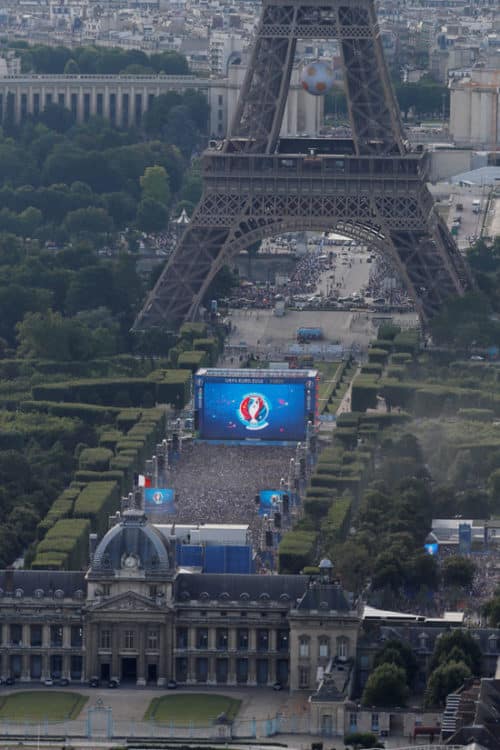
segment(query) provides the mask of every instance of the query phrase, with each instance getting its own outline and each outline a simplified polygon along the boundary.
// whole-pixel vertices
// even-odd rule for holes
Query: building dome
[[[100,575],[104,576],[129,574],[134,575],[138,574],[163,577],[170,572],[170,563],[167,544],[160,533],[147,520],[143,511],[137,510],[128,510],[123,512],[118,523],[107,532],[98,545],[93,556],[91,567],[91,575]]]

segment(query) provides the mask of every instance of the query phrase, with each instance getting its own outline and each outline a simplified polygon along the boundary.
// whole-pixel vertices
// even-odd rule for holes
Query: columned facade
[[[225,137],[234,112],[245,70],[244,66],[231,66],[228,78],[199,78],[195,76],[101,75],[29,75],[7,76],[0,79],[0,123],[7,117],[18,123],[28,116],[38,114],[51,104],[59,104],[72,112],[77,122],[82,123],[95,116],[110,120],[116,127],[125,128],[135,126],[140,127],[144,116],[156,98],[171,91],[183,92],[191,88],[202,92],[207,98],[210,110],[208,136],[216,138]],[[310,96],[302,89],[299,82],[298,69],[294,69],[287,106],[283,123],[282,135],[297,135],[306,131],[309,135],[319,134],[323,115],[323,98]]]

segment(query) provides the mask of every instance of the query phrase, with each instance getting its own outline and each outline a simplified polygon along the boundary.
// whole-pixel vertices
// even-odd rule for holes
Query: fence
[[[27,738],[58,738],[81,737],[91,739],[132,738],[162,738],[220,740],[265,738],[280,734],[310,734],[317,733],[311,726],[309,715],[299,715],[285,716],[279,713],[272,717],[237,721],[231,723],[215,722],[209,725],[198,725],[193,722],[186,724],[172,722],[113,720],[112,708],[96,706],[88,709],[85,719],[58,721],[14,721],[4,720],[0,721],[0,737]],[[334,728],[323,735],[330,737],[341,735]]]

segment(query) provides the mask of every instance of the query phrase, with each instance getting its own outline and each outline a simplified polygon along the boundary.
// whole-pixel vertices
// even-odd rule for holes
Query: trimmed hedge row
[[[115,416],[119,413],[119,408],[99,406],[93,404],[77,403],[59,403],[52,401],[39,401],[31,400],[22,402],[21,407],[24,411],[35,412],[40,412],[57,416],[78,418],[88,424],[97,425],[114,422]]]
[[[79,458],[79,467],[81,470],[96,471],[106,471],[109,467],[110,460],[113,456],[113,451],[107,448],[101,447],[96,448],[86,448],[81,451]]]
[[[156,370],[146,378],[116,378],[86,379],[37,385],[33,387],[33,397],[35,401],[77,402],[83,404],[114,406],[135,406],[152,407],[156,403],[170,403],[182,408],[190,397],[190,386],[191,378],[190,374],[179,370]],[[196,355],[203,357],[204,353],[197,352]]]
[[[88,539],[90,528],[90,522],[85,519],[72,518],[58,521],[48,532],[43,540],[38,544],[36,557],[33,563],[33,567],[38,567],[39,555],[44,553],[51,554],[63,554],[67,556],[66,562],[70,569],[78,570],[82,568],[87,564],[88,558]]]
[[[291,530],[284,535],[279,545],[278,556],[280,573],[295,574],[300,573],[303,568],[308,565],[313,557],[316,540],[316,533],[311,531]]]
[[[89,519],[93,532],[103,535],[107,531],[108,525],[108,518],[112,514],[119,508],[120,492],[118,481],[103,481],[101,482],[90,482],[82,490],[75,503],[73,514],[75,518],[80,518]]]

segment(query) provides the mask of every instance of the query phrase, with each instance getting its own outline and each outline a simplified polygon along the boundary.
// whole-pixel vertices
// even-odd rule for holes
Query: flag
[[[141,487],[147,488],[152,486],[152,482],[151,478],[141,474],[139,474],[138,477],[138,486]]]

